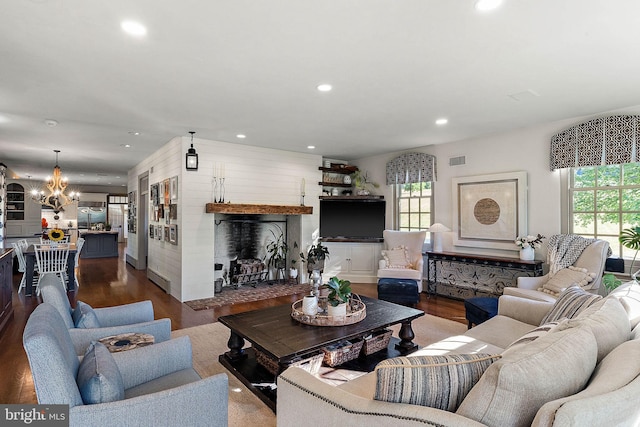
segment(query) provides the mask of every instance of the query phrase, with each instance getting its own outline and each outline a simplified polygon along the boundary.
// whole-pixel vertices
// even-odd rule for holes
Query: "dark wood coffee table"
[[[275,411],[276,401],[276,391],[265,384],[274,384],[278,373],[287,368],[293,362],[310,357],[319,353],[323,347],[344,340],[360,339],[372,333],[398,323],[402,323],[399,338],[393,338],[387,349],[349,363],[349,369],[371,371],[379,361],[414,351],[418,348],[412,341],[415,336],[411,327],[412,320],[424,315],[423,311],[363,296],[362,300],[366,305],[367,314],[365,319],[355,324],[343,326],[313,326],[299,323],[291,317],[291,308],[290,304],[219,317],[219,321],[231,330],[228,343],[229,351],[219,356],[219,361],[235,376],[271,408]],[[278,371],[275,375],[256,362],[254,348],[278,363]],[[243,350],[246,340],[253,346]],[[264,384],[259,387],[254,384]]]

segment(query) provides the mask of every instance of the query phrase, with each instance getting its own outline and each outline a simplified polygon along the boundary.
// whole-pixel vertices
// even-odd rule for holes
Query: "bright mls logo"
[[[0,421],[2,426],[11,426],[26,425],[48,427],[69,427],[69,405],[24,405],[14,404],[12,405],[0,405]]]

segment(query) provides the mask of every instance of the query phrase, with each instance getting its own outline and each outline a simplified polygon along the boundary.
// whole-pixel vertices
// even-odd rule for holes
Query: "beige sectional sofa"
[[[465,354],[489,354],[502,356],[485,370],[454,412],[413,404],[375,400],[377,375],[375,371],[337,387],[326,384],[301,368],[289,368],[278,377],[277,422],[280,427],[313,424],[332,426],[497,426],[625,426],[640,425],[640,329],[640,285],[630,281],[602,300],[594,301],[571,319],[563,318],[541,329],[540,324],[550,312],[558,310],[558,304],[505,295],[500,298],[498,315],[462,335],[449,338],[424,348],[410,356]],[[439,389],[448,389],[448,383],[440,387],[416,388],[422,393],[437,393]],[[405,382],[396,384],[410,396],[412,384]]]

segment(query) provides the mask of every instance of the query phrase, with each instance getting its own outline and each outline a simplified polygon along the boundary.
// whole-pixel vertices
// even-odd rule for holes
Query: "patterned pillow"
[[[588,307],[602,298],[602,296],[589,293],[578,286],[571,286],[561,293],[551,309],[542,320],[540,325],[559,320],[563,318],[573,318]]]
[[[125,395],[123,379],[114,359],[105,346],[98,342],[92,342],[87,349],[78,369],[77,382],[82,399],[85,404],[90,404],[103,403],[123,400]]]
[[[449,354],[451,355],[433,356],[398,357],[380,362],[375,369],[377,380],[374,399],[397,403],[407,403],[431,407],[449,411],[455,411],[467,394],[480,378],[486,369],[495,361],[500,359],[501,355],[477,354]]]
[[[73,321],[76,328],[99,328],[100,324],[93,308],[89,305],[80,301],[78,301],[75,308],[72,313]]]
[[[403,245],[398,247],[387,250],[382,251],[382,255],[385,260],[387,264],[387,268],[391,268],[406,269],[412,268],[412,264],[409,259],[407,248]]]
[[[592,289],[595,273],[589,273],[587,269],[570,266],[559,271],[555,274],[540,288],[538,290],[554,295],[558,295],[568,287],[575,284],[586,290]]]

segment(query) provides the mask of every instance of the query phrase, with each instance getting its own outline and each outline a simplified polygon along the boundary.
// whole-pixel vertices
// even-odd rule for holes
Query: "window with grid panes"
[[[570,173],[569,188],[569,211],[570,215],[569,228],[570,233],[609,241],[614,256],[632,259],[637,251],[626,248],[619,243],[618,237],[623,229],[632,227],[640,226],[640,163],[629,163],[631,164],[595,166],[591,167],[572,168]]]
[[[432,182],[420,182],[422,183],[398,184],[396,189],[397,201],[397,220],[398,230],[405,231],[427,230],[431,226],[433,197],[432,196]]]

